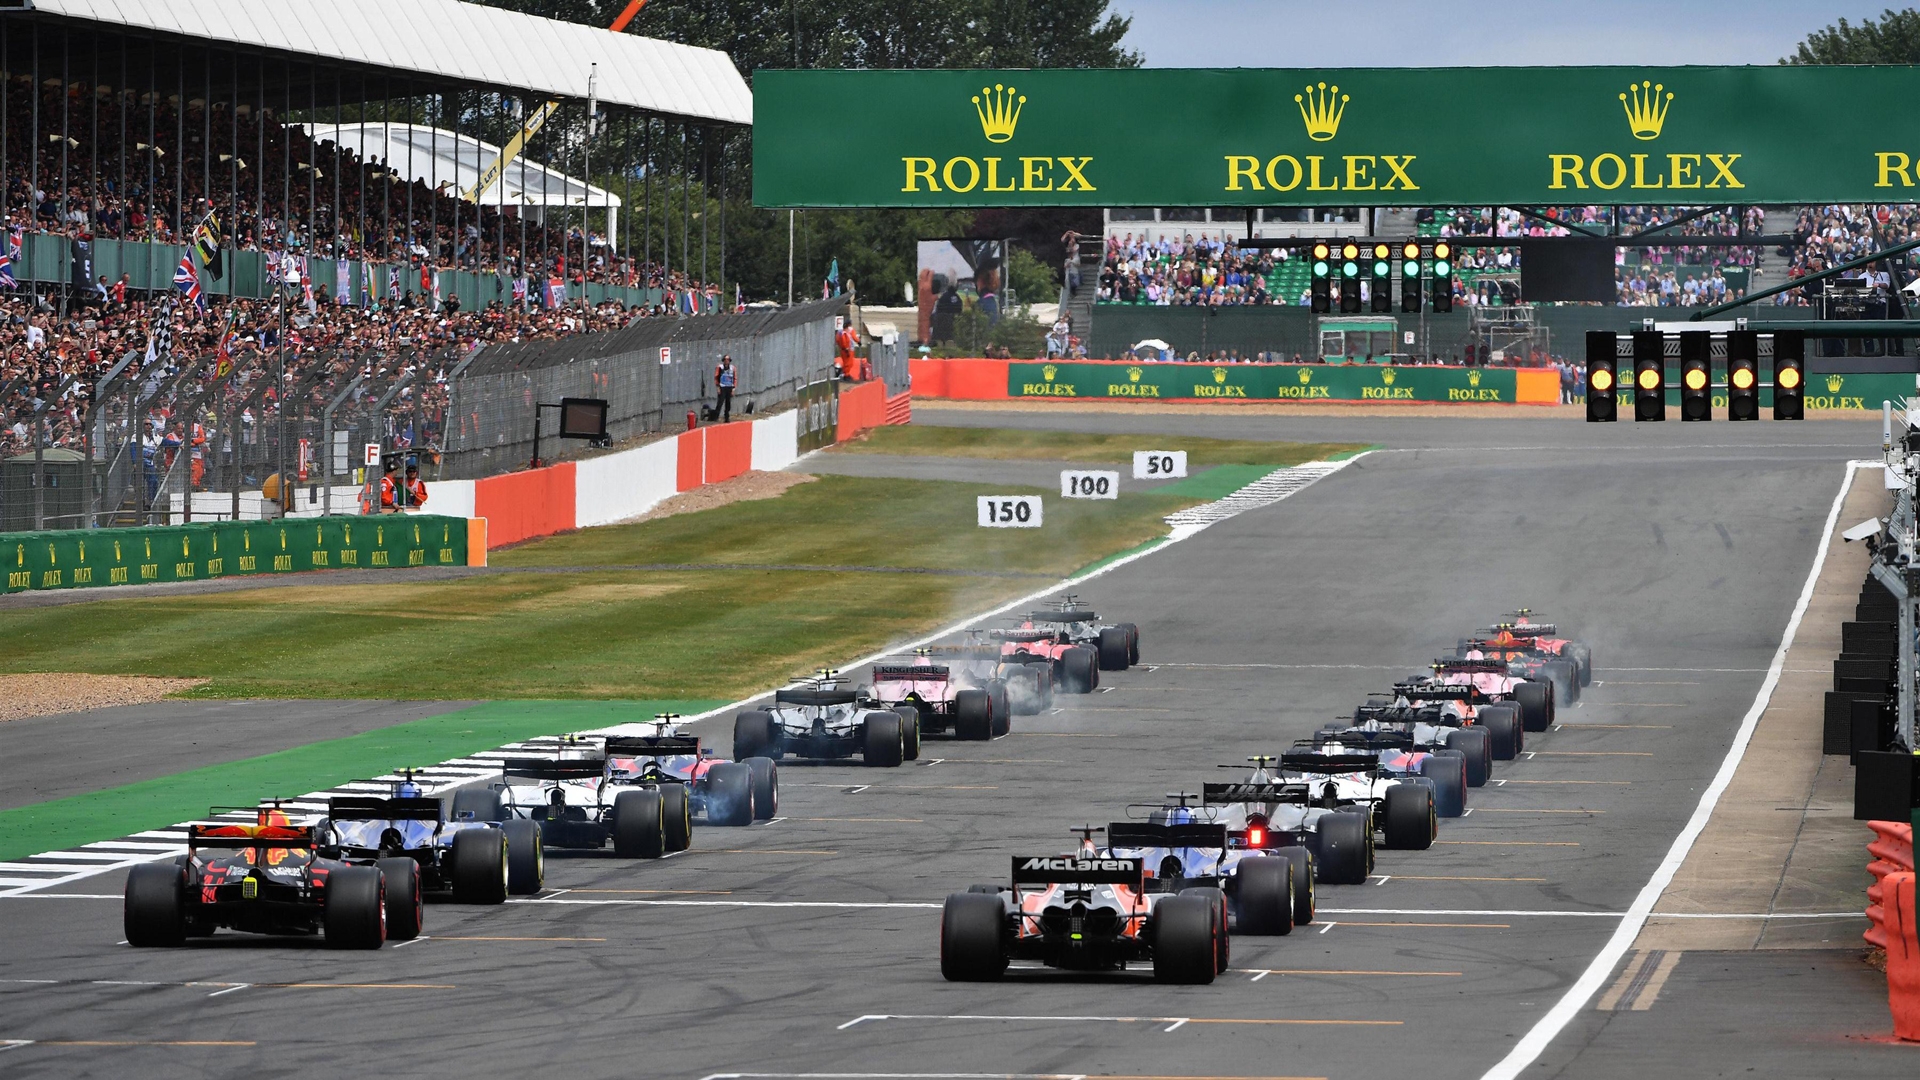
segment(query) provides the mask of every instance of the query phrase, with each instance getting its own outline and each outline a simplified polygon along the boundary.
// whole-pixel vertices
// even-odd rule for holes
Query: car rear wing
[[[602,756],[589,757],[547,758],[509,758],[502,762],[503,776],[554,781],[602,777],[606,770],[606,759]]]
[[[1012,856],[1012,881],[1017,886],[1025,884],[1108,884],[1125,885],[1140,891],[1144,884],[1144,861],[1140,859],[1071,855]]]
[[[888,681],[948,681],[950,674],[949,668],[944,665],[892,665],[882,666],[876,665],[872,670],[872,677],[875,682]]]
[[[1028,617],[1029,621],[1036,623],[1062,624],[1089,623],[1098,621],[1098,616],[1094,611],[1082,609],[1057,609],[1033,612]]]
[[[1000,655],[1000,647],[992,645],[955,645],[930,647],[926,650],[929,655],[984,659],[995,658]]]
[[[394,820],[411,820],[440,821],[442,816],[442,805],[439,799],[430,797],[397,797],[387,798],[360,796],[330,798],[328,816],[337,821]]]
[[[1503,624],[1497,628],[1517,638],[1551,637],[1557,635],[1557,626],[1552,623],[1529,623],[1525,624]]]
[[[1224,824],[1208,823],[1167,823],[1111,822],[1106,831],[1109,848],[1225,848],[1227,843],[1227,828]]]
[[[1408,683],[1395,685],[1392,692],[1411,701],[1471,701],[1484,697],[1478,687],[1470,683]],[[1502,665],[1497,669],[1504,674],[1506,668]],[[1460,669],[1448,669],[1452,673]]]
[[[1442,673],[1463,674],[1505,674],[1507,669],[1504,663],[1480,659],[1443,658],[1435,661],[1433,667]],[[1488,649],[1498,651],[1501,647],[1488,645]],[[1470,647],[1478,648],[1480,646],[1470,643]]]
[[[197,825],[188,826],[188,848],[218,847],[223,848],[312,848],[318,846],[315,828],[310,826],[269,825],[259,826],[237,825]]]
[[[1317,753],[1308,751],[1286,753],[1282,755],[1280,764],[1282,768],[1291,770],[1332,774],[1373,771],[1379,767],[1378,758],[1372,754]]]
[[[1264,782],[1244,781],[1239,782],[1205,783],[1202,788],[1203,800],[1208,804],[1249,803],[1301,803],[1310,797],[1307,785],[1295,782],[1270,781]]]
[[[1016,642],[1052,641],[1056,638],[1058,632],[1050,629],[1025,628],[1021,629],[994,630],[989,632],[989,636],[998,640]]]
[[[608,757],[643,757],[658,756],[699,755],[701,751],[699,737],[692,735],[659,735],[655,736],[608,736],[605,741],[605,751]]]

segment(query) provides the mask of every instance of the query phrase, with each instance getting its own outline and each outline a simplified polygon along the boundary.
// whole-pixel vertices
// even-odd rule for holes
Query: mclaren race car
[[[1470,683],[1421,682],[1396,684],[1389,699],[1372,699],[1356,709],[1350,724],[1336,722],[1322,727],[1322,731],[1398,729],[1411,737],[1416,747],[1432,750],[1447,749],[1460,750],[1467,760],[1467,786],[1480,787],[1489,779],[1493,761],[1513,759],[1523,748],[1524,730],[1513,705],[1491,702]]]
[[[734,731],[734,758],[741,761],[760,756],[776,761],[787,755],[801,758],[842,759],[858,755],[865,766],[894,767],[918,757],[920,742],[917,710],[892,708],[857,690],[840,688],[836,672],[824,669],[813,678],[800,681],[800,685],[777,691],[769,708],[736,713]]]
[[[1158,982],[1208,984],[1228,966],[1228,918],[1224,893],[1216,886],[1199,886],[1172,893],[1148,890],[1143,860],[1101,854],[1091,838],[1100,828],[1086,825],[1078,851],[1060,855],[1014,856],[1010,886],[980,885],[949,896],[943,907],[940,950],[942,975],[951,982],[1000,978],[1011,960],[1036,961],[1051,967],[1077,971],[1122,971],[1131,963],[1150,963]]]

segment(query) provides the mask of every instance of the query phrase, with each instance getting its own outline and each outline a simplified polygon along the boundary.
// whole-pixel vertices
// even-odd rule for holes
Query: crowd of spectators
[[[1099,283],[1099,302],[1169,306],[1208,306],[1255,305],[1276,302],[1268,293],[1268,279],[1274,268],[1276,255],[1267,251],[1243,252],[1220,239],[1198,238],[1148,240],[1131,236],[1109,237]]]

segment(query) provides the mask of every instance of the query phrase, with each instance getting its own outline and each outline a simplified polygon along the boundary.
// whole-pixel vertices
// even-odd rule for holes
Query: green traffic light
[[[1376,277],[1386,277],[1389,273],[1389,264],[1385,261],[1376,261],[1373,268],[1373,272]]]
[[[1419,267],[1417,262],[1409,261],[1404,263],[1402,268],[1403,276],[1408,277],[1419,277]]]
[[[1448,262],[1444,260],[1437,260],[1433,265],[1435,276],[1447,276],[1450,272],[1450,266]]]
[[[1358,270],[1356,263],[1348,261],[1343,264],[1342,271],[1344,276],[1349,277],[1356,277]]]
[[[1324,261],[1316,261],[1313,265],[1312,273],[1316,277],[1323,278],[1329,275],[1329,265]]]

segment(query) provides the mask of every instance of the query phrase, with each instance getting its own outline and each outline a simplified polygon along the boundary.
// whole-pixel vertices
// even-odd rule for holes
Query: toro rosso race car
[[[1108,854],[1143,860],[1148,891],[1177,892],[1207,885],[1220,888],[1226,897],[1233,932],[1250,935],[1284,935],[1312,921],[1314,913],[1312,856],[1304,846],[1269,847],[1257,826],[1250,846],[1245,817],[1233,815],[1234,806],[1188,805],[1193,796],[1182,793],[1167,796],[1174,801],[1152,810],[1146,822],[1111,822],[1107,828]]]
[[[1136,625],[1129,623],[1109,624],[1101,622],[1094,611],[1085,607],[1077,596],[1068,595],[1048,609],[1034,612],[1028,618],[1026,627],[1059,628],[1065,643],[1089,646],[1095,650],[1099,669],[1104,670],[1124,670],[1139,662],[1139,635]]]
[[[649,726],[650,732],[636,736],[607,736],[604,743],[610,782],[615,786],[656,787],[683,786],[694,812],[703,816],[709,825],[744,826],[776,816],[778,803],[777,765],[768,757],[752,757],[740,762],[714,758],[712,750],[703,750],[697,736],[680,731],[674,714],[660,714]]]
[[[616,857],[650,859],[687,849],[691,841],[691,798],[686,786],[678,782],[653,783],[618,777],[604,748],[570,735],[556,757],[513,757],[502,761],[502,780],[488,788],[461,792],[455,802],[456,816],[471,812],[476,820],[526,820],[539,823],[541,840],[546,847],[597,850],[611,842]]]
[[[187,937],[209,937],[218,927],[260,934],[323,934],[327,947],[377,949],[391,936],[399,940],[418,935],[421,917],[417,875],[411,879],[411,890],[391,886],[378,865],[357,865],[321,854],[322,839],[313,826],[294,826],[278,808],[258,808],[255,824],[190,824],[187,853],[170,860],[136,865],[130,871],[124,893],[123,924],[128,944],[135,947],[180,946]],[[401,925],[390,927],[390,906],[405,909]],[[253,808],[213,807],[211,814]]]
[[[773,704],[766,709],[736,713],[734,732],[734,758],[741,761],[761,756],[778,762],[784,755],[818,759],[841,759],[859,755],[866,766],[893,767],[918,757],[920,746],[919,712],[914,706],[889,707],[859,691],[839,688],[836,671],[824,670],[799,686],[776,691]]]
[[[357,865],[376,865],[385,873],[389,898],[420,892],[446,893],[456,903],[495,904],[504,902],[508,894],[533,894],[542,888],[544,868],[539,823],[529,820],[448,819],[442,800],[424,795],[409,773],[395,785],[392,797],[349,796],[330,799],[328,813],[316,829],[327,855]],[[389,937],[411,936],[396,932],[396,919],[404,920],[404,912],[389,912]]]
[[[978,885],[948,897],[941,912],[941,974],[950,981],[978,981],[1001,977],[1011,960],[1036,961],[1051,967],[1077,971],[1122,971],[1131,963],[1150,962],[1158,982],[1208,984],[1227,967],[1229,948],[1227,901],[1218,886],[1199,886],[1176,892],[1152,892],[1147,888],[1143,860],[1102,854],[1090,839],[1099,827],[1084,826],[1078,851],[1063,855],[1014,856],[1010,886]]]
[[[992,646],[959,647],[985,650],[993,655],[989,658],[958,656],[946,663],[935,663],[930,657],[931,650],[921,650],[911,663],[882,663],[872,669],[873,682],[868,692],[874,700],[911,718],[922,736],[950,734],[962,740],[985,740],[1009,734],[1013,709],[1008,684],[996,676],[998,649]]]

